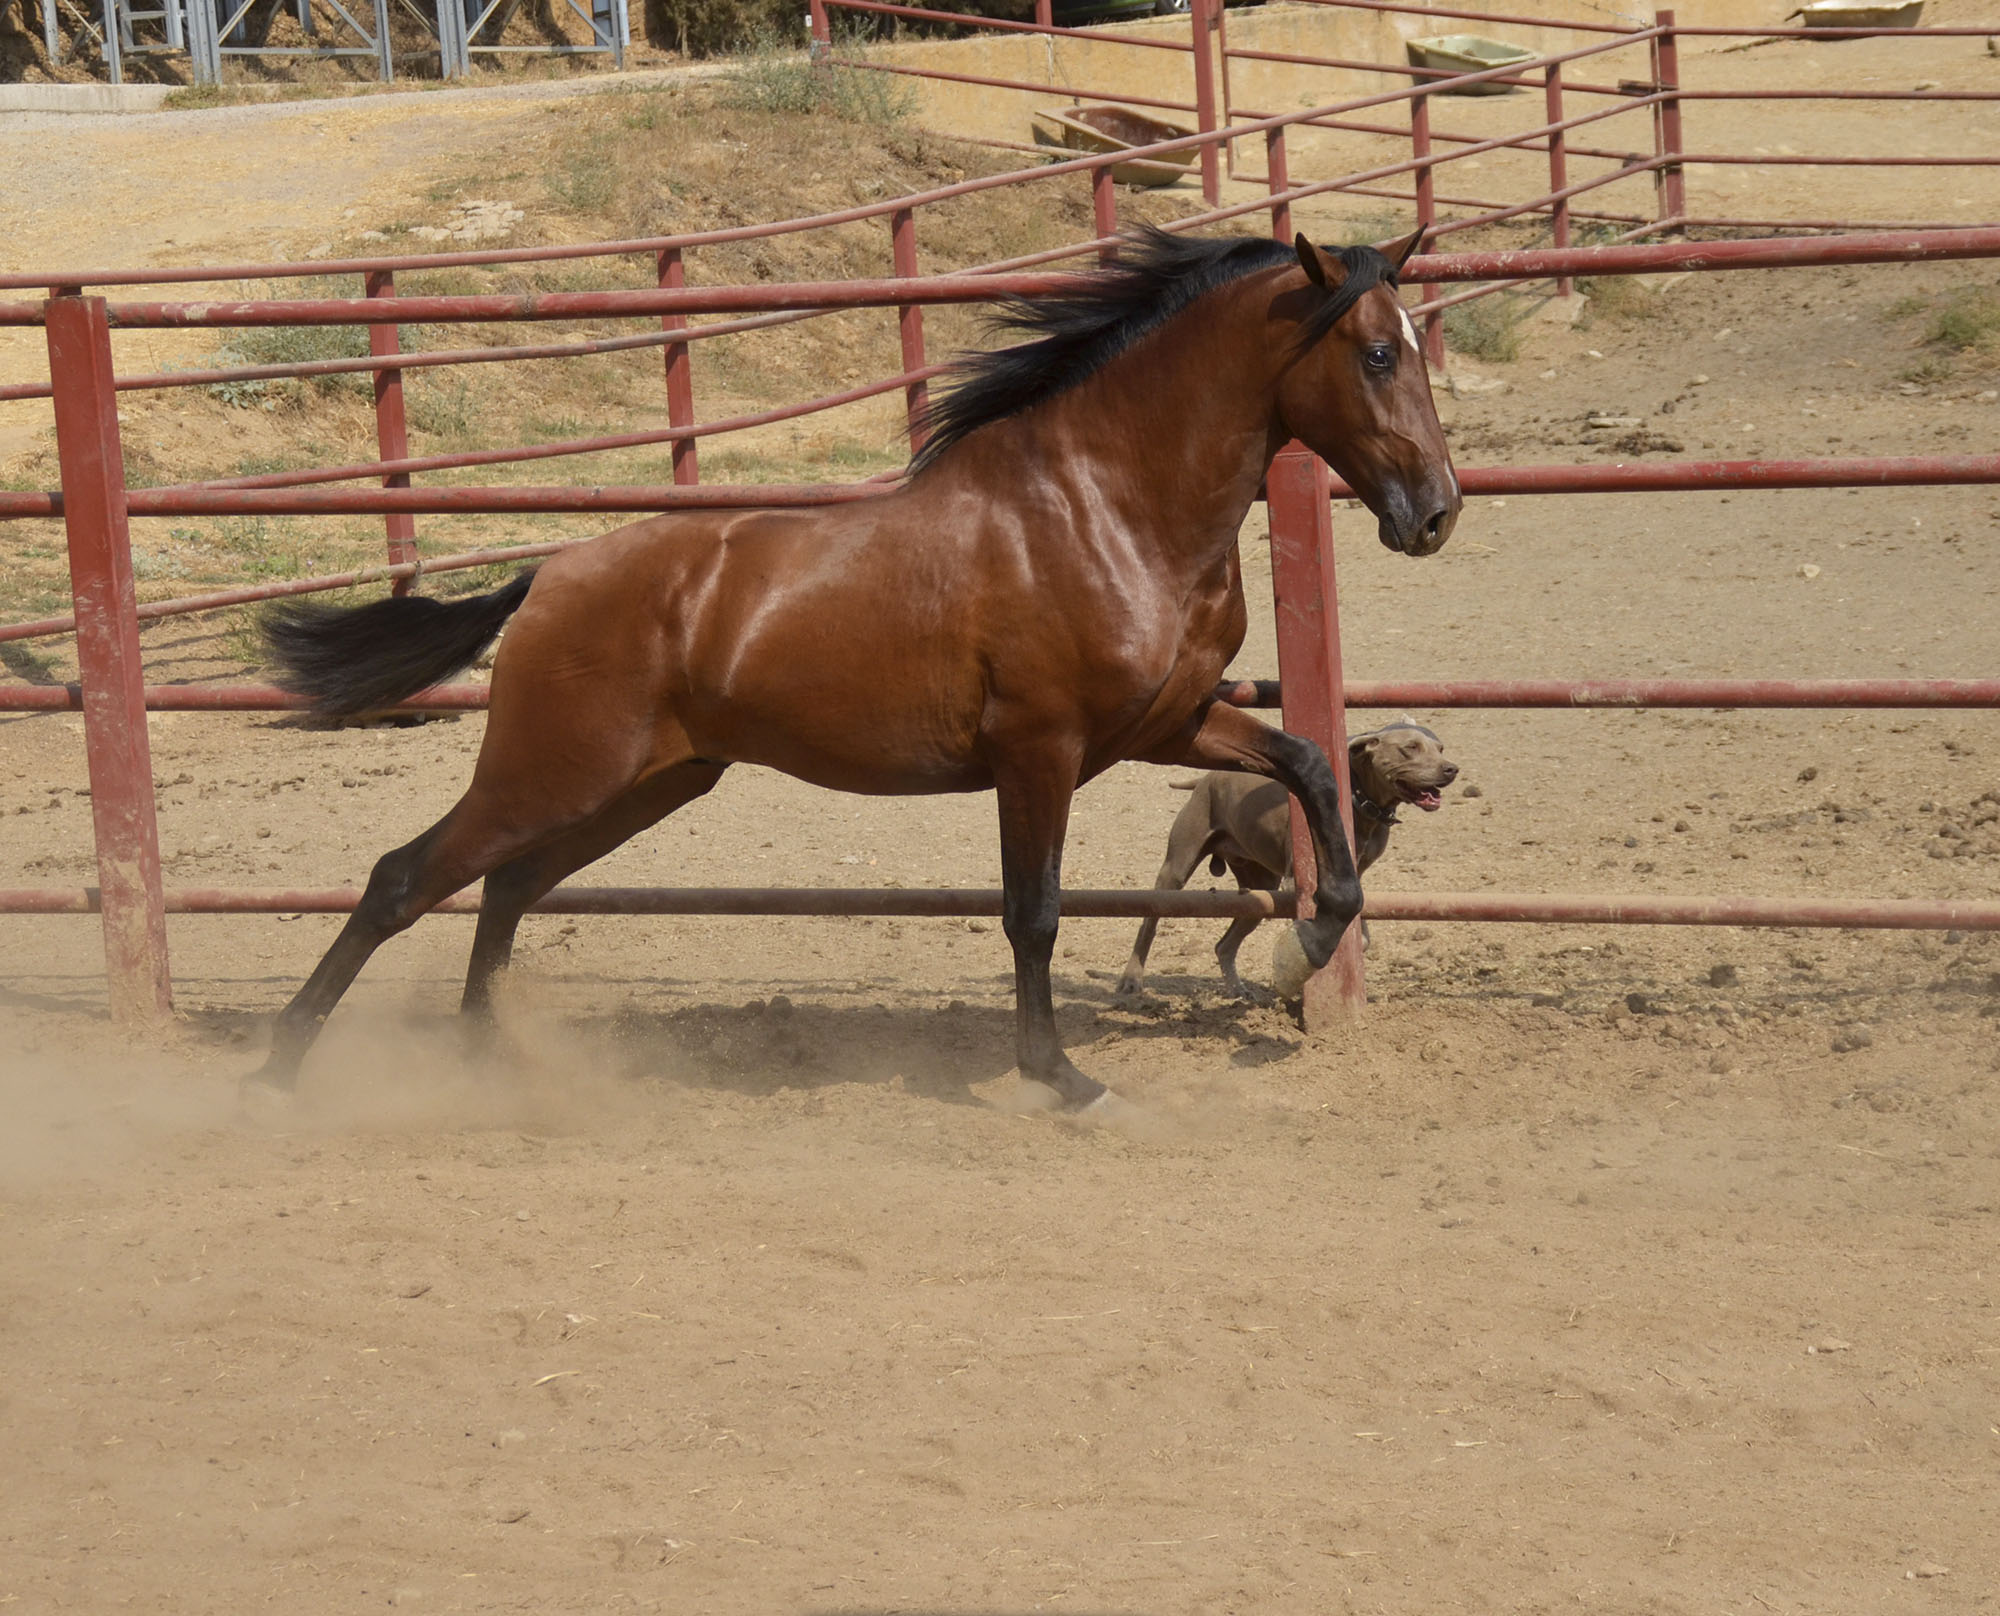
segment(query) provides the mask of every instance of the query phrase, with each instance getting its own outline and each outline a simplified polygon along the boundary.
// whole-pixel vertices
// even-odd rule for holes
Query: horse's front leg
[[[1059,923],[1061,861],[1068,816],[1078,774],[1075,761],[1049,756],[1009,759],[996,773],[1004,896],[1004,928],[1015,957],[1017,1061],[1023,1076],[1053,1088],[1067,1111],[1079,1111],[1103,1099],[1109,1090],[1080,1072],[1061,1050],[1052,1003],[1051,964]]]
[[[1312,918],[1293,921],[1293,932],[1302,955],[1295,981],[1279,981],[1279,992],[1294,998],[1307,975],[1328,963],[1348,926],[1360,915],[1363,900],[1358,871],[1341,816],[1337,781],[1327,754],[1313,742],[1264,724],[1239,709],[1210,700],[1169,743],[1144,755],[1143,761],[1259,774],[1280,781],[1300,804],[1314,848],[1316,869]]]

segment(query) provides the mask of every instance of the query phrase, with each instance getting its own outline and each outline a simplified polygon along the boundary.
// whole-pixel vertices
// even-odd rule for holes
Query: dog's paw
[[[1294,924],[1280,927],[1273,952],[1273,989],[1282,1000],[1293,1000],[1302,997],[1305,984],[1315,971],[1301,943]]]

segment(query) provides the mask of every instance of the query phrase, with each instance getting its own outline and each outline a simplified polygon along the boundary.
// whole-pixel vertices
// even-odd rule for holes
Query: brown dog
[[[1212,772],[1187,787],[1193,793],[1172,827],[1166,856],[1154,886],[1161,890],[1181,890],[1204,859],[1210,860],[1212,874],[1233,873],[1241,890],[1275,891],[1291,882],[1289,794],[1280,783],[1249,774]],[[1380,729],[1353,737],[1349,744],[1358,871],[1365,872],[1385,851],[1398,807],[1408,802],[1430,813],[1441,807],[1441,793],[1459,774],[1433,732],[1404,717]],[[1238,998],[1254,997],[1237,973],[1236,953],[1260,921],[1242,917],[1233,922],[1214,949],[1228,990]],[[1122,996],[1138,992],[1159,920],[1153,916],[1142,921],[1131,957],[1115,990]]]

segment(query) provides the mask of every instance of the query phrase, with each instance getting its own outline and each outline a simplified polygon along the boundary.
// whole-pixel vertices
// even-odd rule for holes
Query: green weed
[[[620,123],[627,129],[654,130],[675,120],[681,108],[682,100],[678,87],[626,88],[611,93],[620,97]]]
[[[357,326],[249,327],[232,333],[219,350],[216,361],[219,367],[289,364],[366,357],[370,350],[366,328]],[[373,385],[367,372],[352,372],[296,378],[219,382],[206,389],[231,407],[272,409],[279,403],[300,400],[308,390],[323,396],[350,395],[369,396]],[[300,289],[303,295],[343,295],[342,291],[318,286],[310,282]]]
[[[1591,320],[1635,321],[1650,318],[1657,310],[1656,297],[1630,276],[1602,276],[1577,281],[1577,288],[1588,300],[1588,315]]]
[[[447,372],[423,371],[409,377],[405,385],[406,412],[410,426],[429,435],[452,439],[464,439],[472,433],[475,414],[469,381],[465,377]]]
[[[15,678],[32,685],[49,685],[58,682],[57,665],[53,659],[44,655],[25,642],[0,642],[0,662]]]
[[[822,114],[855,123],[894,124],[910,116],[916,105],[916,93],[889,75],[842,63],[863,58],[858,42],[852,39],[837,44],[835,61],[817,64],[768,33],[760,36],[717,90],[720,105],[741,110],[791,116]]]
[[[1443,317],[1447,346],[1471,358],[1492,362],[1510,362],[1518,357],[1520,313],[1509,301],[1499,296],[1490,296],[1446,308]]]
[[[619,167],[601,151],[587,150],[566,157],[556,169],[547,176],[546,182],[551,198],[568,211],[582,213],[600,213],[613,201],[618,191]]]
[[[308,456],[281,453],[277,454],[252,454],[239,458],[234,474],[238,476],[257,476],[299,469],[314,464],[314,459]],[[174,536],[200,538],[195,530],[175,529]]]
[[[484,294],[492,289],[488,276],[475,268],[459,267],[410,272],[398,277],[398,294],[409,296],[467,296]],[[421,327],[405,326],[403,330],[405,348],[413,351],[427,344]]]
[[[1954,293],[1946,307],[1936,312],[1928,325],[1923,339],[1927,344],[1962,352],[1984,345],[2000,331],[2000,296],[1985,289],[1963,289]]]

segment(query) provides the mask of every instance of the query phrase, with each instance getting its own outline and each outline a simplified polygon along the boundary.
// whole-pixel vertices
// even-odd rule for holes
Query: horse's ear
[[[1416,231],[1405,237],[1391,242],[1381,249],[1385,257],[1389,259],[1399,273],[1407,262],[1422,250],[1428,227],[1420,226]]]
[[[1341,260],[1325,252],[1309,240],[1302,232],[1295,236],[1295,249],[1300,263],[1311,282],[1322,289],[1331,290],[1336,287],[1345,279],[1346,269]]]

